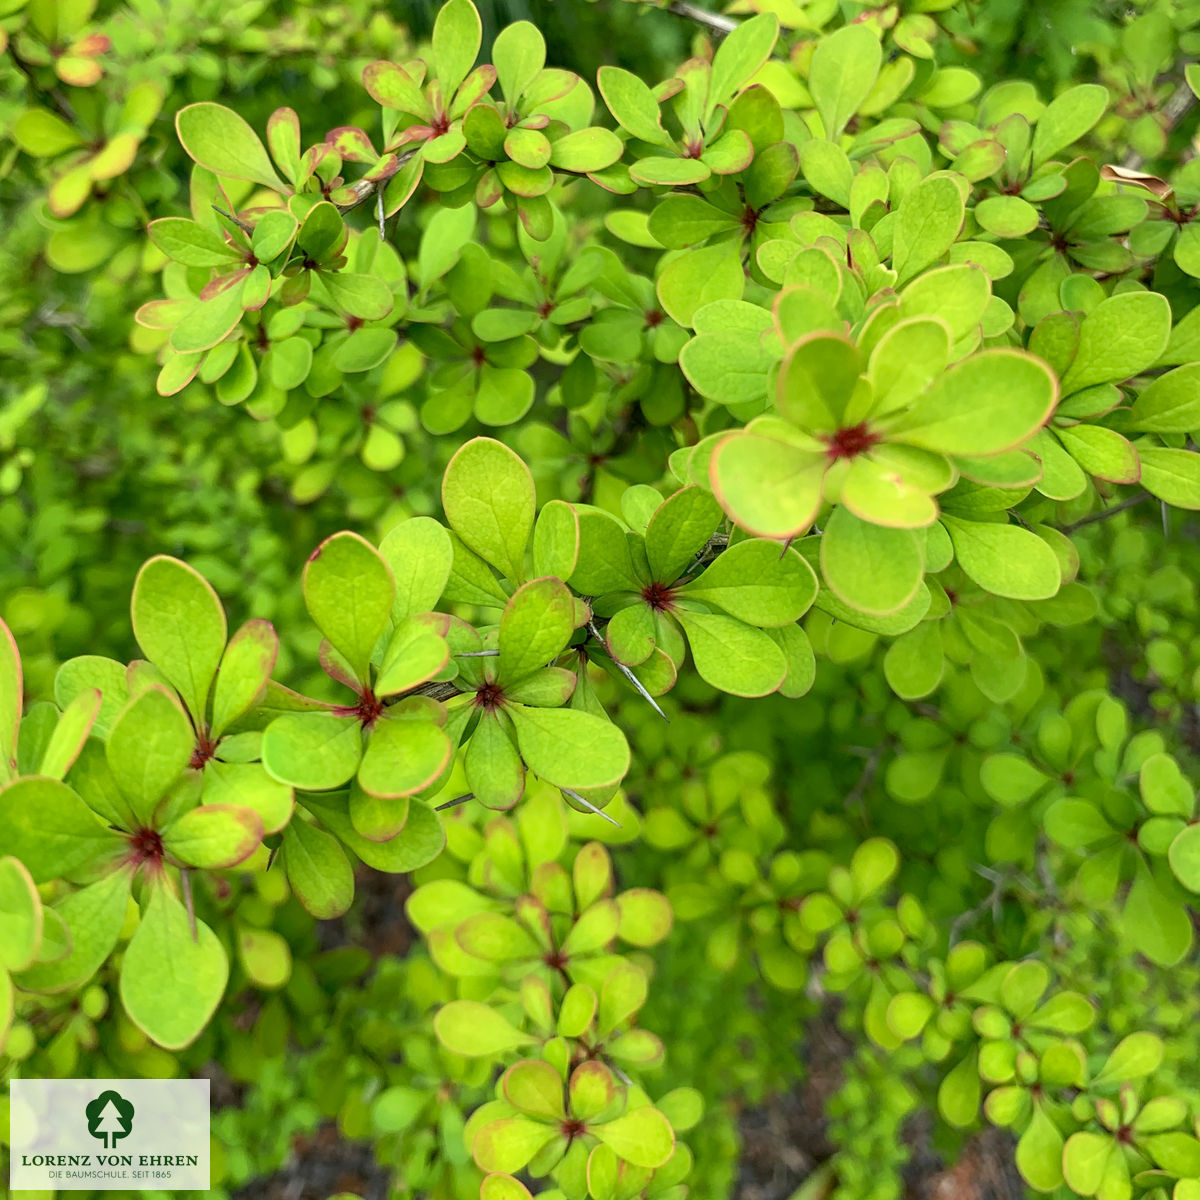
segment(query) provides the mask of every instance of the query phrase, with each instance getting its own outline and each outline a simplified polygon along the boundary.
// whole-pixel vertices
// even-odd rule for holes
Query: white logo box
[[[155,1080],[137,1079],[83,1080],[14,1079],[10,1081],[10,1188],[14,1190],[207,1190],[210,1185],[210,1114],[209,1081],[188,1079]]]

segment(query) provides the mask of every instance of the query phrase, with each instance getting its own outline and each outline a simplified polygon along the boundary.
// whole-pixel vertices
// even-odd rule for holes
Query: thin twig
[[[1150,493],[1143,491],[1103,510],[1089,515],[1071,524],[1061,528],[1061,532],[1069,534],[1080,528],[1108,519],[1122,512],[1130,509],[1151,498]]]
[[[575,790],[565,787],[560,787],[560,791],[583,805],[590,811],[606,820],[618,828],[621,828],[620,823],[611,816],[599,808]]]
[[[667,6],[667,11],[681,17],[695,22],[705,27],[717,37],[724,37],[738,28],[739,22],[729,17],[709,11],[686,0],[672,0]]]
[[[974,867],[978,873],[992,879],[993,886],[987,897],[971,909],[957,916],[951,924],[948,936],[948,943],[952,948],[956,943],[961,930],[973,920],[989,909],[993,909],[993,919],[997,919],[999,901],[1010,880],[1010,876],[1005,872],[994,873],[978,866]]]

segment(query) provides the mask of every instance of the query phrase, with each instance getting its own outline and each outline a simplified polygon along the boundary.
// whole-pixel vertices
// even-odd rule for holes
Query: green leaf
[[[629,768],[629,748],[622,731],[606,719],[581,710],[532,708],[521,705],[508,705],[506,710],[515,727],[521,756],[531,770],[548,783],[580,791],[595,788],[616,787]]]
[[[531,581],[517,588],[501,615],[497,679],[505,685],[515,683],[548,665],[561,654],[574,631],[574,599],[565,585],[556,578],[544,578]]]
[[[1063,1137],[1040,1103],[1035,1103],[1032,1120],[1018,1142],[1016,1153],[1016,1163],[1024,1179],[1036,1190],[1045,1192],[1054,1190],[1062,1181]]]
[[[752,534],[767,538],[793,538],[805,532],[812,524],[820,505],[822,482],[829,462],[825,455],[770,438],[748,433],[732,433],[718,443],[711,458],[710,471],[714,494],[732,520]]]
[[[443,89],[443,95],[448,103],[474,65],[482,41],[482,28],[480,18],[471,0],[449,0],[439,10],[434,26],[432,38],[434,72]]]
[[[152,221],[146,230],[150,239],[167,257],[188,267],[228,269],[242,260],[242,255],[219,234],[191,220],[171,217]]]
[[[42,940],[43,910],[35,884],[27,868],[16,858],[8,856],[0,859],[0,968],[13,972],[20,972],[33,963]]]
[[[1140,392],[1132,409],[1132,416],[1138,429],[1155,433],[1190,433],[1200,429],[1200,363],[1191,363],[1161,375]]]
[[[734,30],[721,41],[713,58],[711,75],[709,80],[707,109],[710,114],[718,104],[728,105],[734,96],[763,65],[769,59],[778,38],[779,23],[774,14],[761,13],[756,16],[740,22]]]
[[[352,825],[343,802],[334,797],[304,797],[304,803],[337,838],[368,866],[390,873],[404,873],[414,871],[435,859],[445,846],[446,838],[438,816],[429,805],[417,800],[410,801],[408,818],[399,834],[385,842],[374,842],[359,835]]]
[[[653,1107],[646,1106],[628,1111],[611,1122],[590,1126],[589,1131],[615,1152],[619,1158],[635,1166],[650,1169],[660,1167],[670,1158],[675,1146],[674,1132],[663,1114]]]
[[[815,574],[808,562],[792,548],[781,553],[776,543],[760,539],[749,539],[729,546],[697,577],[680,589],[680,596],[717,606],[730,615],[748,624],[763,627],[779,627],[797,621],[809,608],[816,597],[818,586]]]
[[[565,1116],[562,1080],[557,1070],[547,1062],[539,1060],[524,1060],[508,1068],[501,1080],[501,1089],[504,1097],[515,1109],[533,1116],[550,1120],[560,1120]]]
[[[260,619],[252,619],[244,624],[230,640],[221,661],[213,694],[211,736],[215,740],[231,725],[251,709],[265,693],[267,684],[276,662],[279,646],[278,638],[270,622]]]
[[[703,489],[692,487],[677,492],[661,504],[650,519],[645,535],[645,548],[652,580],[669,585],[678,577],[704,547],[721,522],[722,513],[719,504]]]
[[[283,863],[289,884],[306,910],[319,919],[332,919],[342,915],[350,907],[354,894],[353,871],[343,849],[332,835],[298,817],[290,822],[284,831],[282,846]]]
[[[481,1170],[493,1172],[511,1172],[521,1170],[543,1147],[557,1136],[557,1129],[550,1124],[518,1116],[491,1121],[478,1130],[472,1145],[472,1155]]]
[[[1034,434],[1049,417],[1058,399],[1055,377],[1042,361],[1014,349],[993,349],[976,354],[941,374],[927,391],[919,397],[888,434],[889,438],[944,454],[980,457],[998,454],[1022,444]]]
[[[432,678],[444,669],[449,661],[450,651],[447,642],[424,618],[418,617],[400,620],[387,646],[374,689],[376,697],[385,697],[404,692]]]
[[[1104,114],[1109,98],[1107,90],[1098,84],[1080,84],[1063,92],[1050,103],[1038,118],[1034,131],[1032,146],[1032,165],[1037,167],[1061,150],[1075,143],[1094,127]]]
[[[205,804],[190,810],[162,830],[163,845],[167,852],[187,865],[203,869],[228,869],[247,859],[262,842],[263,824],[258,814],[249,808],[220,804]]]
[[[1053,549],[1033,532],[1015,525],[971,522],[945,514],[941,519],[953,542],[956,559],[963,570],[974,582],[994,595],[1021,600],[1047,599],[1057,594],[1061,583],[1060,565]]]
[[[900,610],[913,598],[924,577],[924,556],[921,539],[912,530],[887,528],[862,521],[845,507],[839,505],[832,513],[820,540],[820,559],[822,574],[830,590],[845,603],[870,614],[886,615]]]
[[[545,41],[537,26],[529,21],[518,21],[506,26],[495,38],[491,53],[502,95],[509,106],[515,110],[518,100],[544,67],[546,52]]]
[[[533,562],[535,574],[554,576],[563,580],[570,578],[578,563],[580,544],[580,518],[573,506],[559,500],[552,500],[541,508],[533,531]]]
[[[17,741],[23,706],[23,685],[20,653],[12,634],[7,625],[0,619],[0,784],[15,775]]]
[[[453,547],[450,536],[439,522],[429,517],[416,516],[401,522],[390,530],[380,544],[379,553],[391,569],[396,589],[392,612],[393,621],[397,623],[410,616],[435,609],[448,582],[453,563]]]
[[[1065,1181],[1072,1190],[1083,1196],[1094,1196],[1102,1181],[1109,1156],[1117,1148],[1113,1138],[1097,1132],[1079,1130],[1066,1140],[1063,1155],[1063,1170]]]
[[[1126,937],[1151,961],[1162,966],[1173,966],[1183,959],[1193,943],[1193,931],[1188,908],[1169,893],[1155,874],[1139,860],[1135,880],[1129,892],[1121,917],[1121,926]]]
[[[903,284],[945,255],[957,238],[963,224],[965,209],[962,195],[957,184],[947,176],[933,176],[922,181],[906,193],[898,208],[894,237],[893,265],[898,274],[898,283]],[[860,26],[847,26],[848,29],[864,28]]]
[[[659,106],[650,89],[640,78],[621,68],[612,66],[602,66],[598,73],[599,89],[612,115],[626,131],[639,140],[666,147],[672,144],[661,124]]]
[[[1145,1031],[1138,1031],[1127,1036],[1115,1047],[1102,1068],[1092,1081],[1094,1085],[1102,1085],[1114,1082],[1124,1082],[1148,1077],[1157,1070],[1164,1057],[1164,1046],[1162,1040],[1155,1034]]]
[[[737,241],[724,241],[699,249],[682,251],[665,266],[658,278],[657,292],[660,303],[669,316],[681,325],[690,326],[697,311],[706,305],[719,300],[741,300],[746,280]]]
[[[321,791],[339,787],[349,781],[357,771],[363,752],[361,727],[356,719],[336,716],[325,712],[287,713],[273,720],[264,733],[262,745],[262,763],[271,777],[283,783],[306,790]]]
[[[813,55],[808,84],[828,140],[836,141],[876,84],[882,60],[882,48],[878,37],[866,24],[849,24],[820,39]]]
[[[469,1057],[499,1057],[535,1041],[532,1037],[518,1029],[505,1017],[486,1005],[474,1000],[455,1000],[443,1006],[435,1015],[434,1028],[439,1040],[453,1053]]]
[[[151,824],[159,804],[187,767],[195,746],[194,731],[182,710],[162,686],[152,686],[131,701],[117,718],[106,742],[106,758],[115,780],[137,820],[143,824]]]
[[[78,987],[92,977],[109,956],[116,944],[126,916],[133,873],[129,870],[117,870],[88,886],[67,894],[54,905],[54,911],[67,927],[70,937],[70,948],[65,957],[53,962],[35,964],[21,975],[21,987],[33,991],[58,992]]]
[[[734,695],[750,697],[767,695],[780,687],[787,673],[787,662],[782,650],[766,633],[724,614],[707,614],[678,609],[674,614],[686,633],[694,664],[699,675],[712,686]]]
[[[129,1017],[151,1040],[169,1050],[179,1050],[190,1044],[201,1033],[223,995],[228,977],[228,960],[222,944],[204,922],[195,920],[195,941],[186,909],[171,892],[165,878],[153,883],[149,903],[123,957],[119,987],[121,1001]]]
[[[430,720],[400,717],[385,717],[377,722],[369,736],[357,777],[361,788],[371,795],[392,799],[417,794],[434,781],[449,763],[453,749],[447,734]]]
[[[62,780],[77,758],[86,739],[94,724],[102,702],[101,693],[95,689],[85,689],[76,694],[60,715],[52,734],[45,747],[38,770],[38,774]]]
[[[360,536],[351,532],[342,532],[327,538],[310,556],[303,571],[302,585],[306,606],[316,625],[328,640],[347,660],[360,684],[369,683],[369,663],[376,644],[387,627],[393,605],[395,585],[390,568],[373,546]]]
[[[1092,310],[1081,325],[1078,350],[1062,379],[1063,394],[1068,395],[1097,384],[1124,381],[1155,362],[1166,351],[1171,329],[1171,311],[1165,296],[1152,292],[1128,291],[1109,297]]]
[[[1174,507],[1190,510],[1200,509],[1200,455],[1191,450],[1138,445],[1137,449],[1141,465],[1141,484],[1153,495]]]
[[[186,106],[176,115],[176,128],[179,139],[185,150],[197,163],[216,174],[230,178],[255,182],[281,192],[285,190],[261,141],[247,122],[235,112],[216,103],[201,102]]]
[[[202,724],[207,714],[208,692],[225,648],[227,629],[224,611],[214,589],[196,570],[177,559],[158,555],[146,562],[137,575],[132,594],[131,610],[134,633],[143,652],[179,692],[195,721]]]
[[[454,531],[469,549],[494,566],[515,583],[523,580],[525,551],[533,527],[535,504],[533,480],[526,465],[515,453],[498,441],[480,436],[462,446],[448,464],[443,478],[442,499],[447,518]]]

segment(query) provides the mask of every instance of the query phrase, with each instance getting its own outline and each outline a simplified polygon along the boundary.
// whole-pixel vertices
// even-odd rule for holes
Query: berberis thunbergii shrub
[[[1059,1197],[1200,1199],[1200,814],[1193,780],[1200,743],[1200,544],[1200,162],[1194,145],[1200,6],[1174,1],[1041,5],[742,0],[722,15],[681,3],[604,7],[568,0],[510,25],[462,0],[426,15],[422,5],[0,1],[5,276],[0,427],[0,1076],[211,1076],[218,1197],[286,1167],[324,1119],[373,1149],[383,1195],[492,1200],[715,1200],[734,1191],[741,1112],[793,1090],[835,1026],[842,1042],[818,1157],[787,1185],[799,1200],[900,1198],[915,1127],[949,1165],[984,1126],[1001,1126],[1027,1188]]]

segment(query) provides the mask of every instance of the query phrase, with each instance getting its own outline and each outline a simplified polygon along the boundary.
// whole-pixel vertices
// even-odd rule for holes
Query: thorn
[[[384,203],[383,189],[382,184],[377,184],[376,188],[378,229],[381,241],[386,241]]]
[[[270,870],[277,856],[282,844],[282,843],[270,848],[266,870]]]
[[[1169,525],[1169,514],[1167,502],[1162,501],[1161,506],[1162,526],[1165,539],[1169,539],[1170,534]]]
[[[596,806],[575,790],[565,787],[560,787],[561,792],[582,804],[590,811],[606,820],[618,828],[621,828],[620,823],[611,816]]]
[[[198,944],[198,933],[195,912],[194,901],[188,868],[183,868],[180,873],[181,883],[193,942]]]
[[[465,803],[475,798],[475,794],[472,791],[439,805],[435,806],[435,811],[442,811]]]
[[[784,541],[779,558],[781,560],[785,557],[787,552],[790,548],[794,539],[793,538],[789,538]],[[818,534],[819,530],[817,530]]]
[[[669,722],[669,718],[630,668],[616,660],[608,652],[606,643],[595,625],[594,620],[589,620],[588,625],[589,630],[604,649],[610,660],[631,684],[641,696],[663,720]]]
[[[469,652],[463,652],[455,655],[454,657],[469,658],[496,657],[500,653],[499,649],[484,649],[484,650]]]

